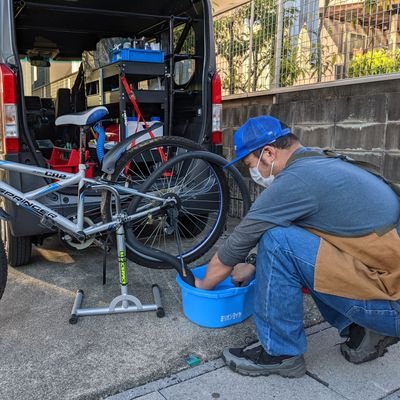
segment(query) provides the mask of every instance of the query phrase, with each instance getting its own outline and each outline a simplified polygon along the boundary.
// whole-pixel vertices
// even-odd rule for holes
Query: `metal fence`
[[[399,1],[367,0],[362,1],[344,0],[253,0],[238,7],[214,17],[215,41],[217,57],[217,65],[222,78],[224,95],[254,92],[279,88],[336,81],[345,79],[390,74],[400,71]]]

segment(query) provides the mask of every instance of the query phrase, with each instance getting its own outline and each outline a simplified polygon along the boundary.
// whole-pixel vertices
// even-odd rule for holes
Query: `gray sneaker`
[[[296,378],[303,376],[306,372],[306,368],[304,359],[302,355],[298,356],[272,356],[267,353],[261,345],[251,348],[247,346],[243,348],[226,348],[223,352],[222,357],[229,368],[240,374],[250,376],[255,376],[276,374],[283,377]]]
[[[387,347],[388,347],[400,341],[400,337],[385,336],[355,324],[349,326],[349,339],[340,345],[340,349],[343,356],[351,363],[358,364],[373,360],[384,355],[387,351]]]

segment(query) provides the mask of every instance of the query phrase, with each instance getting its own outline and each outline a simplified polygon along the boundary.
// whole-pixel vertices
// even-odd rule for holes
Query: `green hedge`
[[[364,54],[355,55],[351,60],[348,71],[348,78],[357,77],[391,73],[400,71],[400,50],[388,51],[383,49],[379,50],[371,50]]]

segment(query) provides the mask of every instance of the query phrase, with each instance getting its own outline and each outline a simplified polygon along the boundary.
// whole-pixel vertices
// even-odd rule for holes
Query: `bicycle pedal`
[[[112,246],[104,241],[98,240],[100,239],[95,239],[93,242],[95,245],[103,250],[104,250],[108,253],[110,253],[112,248]]]

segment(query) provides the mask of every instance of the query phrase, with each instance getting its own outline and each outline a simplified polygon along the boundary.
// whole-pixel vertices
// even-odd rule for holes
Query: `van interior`
[[[23,72],[26,121],[32,141],[53,168],[76,173],[76,167],[70,163],[68,152],[79,147],[79,129],[72,126],[55,126],[55,119],[61,115],[81,111],[103,104],[109,109],[109,119],[103,123],[110,143],[114,143],[139,130],[135,108],[123,89],[122,76],[133,91],[144,119],[149,122],[158,120],[163,122],[162,135],[182,136],[200,142],[211,127],[205,116],[210,115],[211,97],[208,88],[212,77],[208,76],[212,60],[210,48],[209,11],[204,5],[209,3],[197,0],[141,1],[113,0],[37,0],[33,1],[14,1],[15,40]],[[60,156],[64,160],[56,159],[55,147],[64,149]],[[95,133],[87,142],[89,150],[95,142]]]

